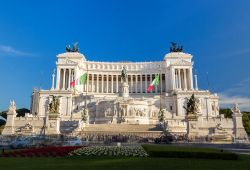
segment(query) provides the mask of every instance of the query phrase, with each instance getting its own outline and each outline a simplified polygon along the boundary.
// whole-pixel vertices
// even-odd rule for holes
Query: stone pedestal
[[[16,109],[15,102],[13,101],[9,102],[11,103],[9,107],[9,109],[7,113],[7,119],[4,130],[3,129],[2,135],[11,135],[15,133],[15,128],[14,130],[15,124],[15,120],[14,122],[17,112],[16,114]]]
[[[233,117],[234,129],[234,137],[237,141],[237,139],[242,140],[248,141],[248,137],[243,125],[242,120],[242,116],[241,112],[239,108],[239,105],[236,103],[234,107],[231,109],[233,113]]]
[[[60,134],[60,118],[58,113],[49,113],[47,121],[48,121],[47,126],[45,133],[46,134]]]
[[[13,111],[8,111],[7,116],[7,121],[4,129],[2,133],[2,135],[9,135],[14,134],[14,120],[16,116],[16,112],[15,110]]]
[[[234,113],[233,114],[234,130],[234,138],[242,140],[247,140],[248,138],[247,134],[244,128],[242,121],[242,114]]]
[[[187,120],[187,132],[189,139],[193,139],[194,138],[197,136],[198,136],[198,130],[197,121],[191,120]]]
[[[129,98],[129,86],[127,82],[122,82],[121,89],[121,94],[120,92],[121,97],[127,98],[128,96]]]

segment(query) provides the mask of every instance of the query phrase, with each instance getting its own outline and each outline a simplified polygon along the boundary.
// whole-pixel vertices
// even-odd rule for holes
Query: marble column
[[[143,93],[142,82],[143,84],[142,77],[142,73],[140,76],[140,93]]]
[[[160,88],[161,84],[160,85],[161,81],[161,77],[159,77],[159,85],[155,86],[155,91],[153,92],[157,93],[158,89],[159,86]],[[157,75],[158,74],[155,74],[155,79]],[[159,76],[161,76],[160,73]]]
[[[147,93],[147,85],[148,87],[147,82],[147,74],[145,74],[145,93]]]
[[[119,80],[119,75],[116,75],[116,91],[118,94],[119,90],[119,86],[118,88]]]
[[[195,81],[195,90],[198,90],[198,84],[197,75],[196,74],[194,75]]]
[[[179,84],[178,82],[179,85],[178,87],[181,91],[181,78],[180,69],[178,69],[178,78]]]
[[[178,72],[176,68],[175,71],[175,89],[178,89]]]
[[[68,73],[68,85],[67,89],[69,90],[70,89],[71,75],[71,69],[67,69],[69,70]]]
[[[136,83],[135,84],[135,93],[138,93],[138,75],[134,75],[136,76],[135,79]]]
[[[111,93],[115,92],[113,90],[113,75],[111,75]]]
[[[66,69],[63,69],[63,83],[62,81],[63,84],[62,89],[65,90],[65,73]]]
[[[94,76],[96,75],[92,74],[91,85],[91,91],[93,94],[94,90]]]
[[[52,78],[52,83],[51,90],[54,90],[54,85],[55,73],[53,69]]]
[[[87,74],[86,87],[86,91],[89,92],[89,74]]]
[[[57,72],[56,81],[56,90],[59,90],[60,88],[60,80],[61,76],[60,78],[61,70],[60,68],[57,68]]]
[[[99,93],[99,74],[96,74],[96,92]]]
[[[190,83],[189,81],[190,85],[190,89],[193,90],[193,77],[192,68],[189,69],[189,73]]]
[[[184,90],[187,90],[187,82],[186,69],[183,69],[184,73]]]
[[[109,75],[106,75],[106,93],[109,93]]]
[[[174,67],[171,71],[171,75],[172,87],[173,91],[176,87],[176,80],[175,71]],[[166,85],[167,83],[167,81],[165,80]]]
[[[131,75],[131,93],[133,93],[133,75]]]
[[[170,88],[168,85],[168,83],[167,78],[168,78],[166,72],[165,74],[165,78],[164,83],[165,81],[165,85],[164,89],[165,87],[164,91],[167,92],[168,88]],[[173,79],[173,81],[174,81],[174,80]],[[162,85],[162,87],[163,87],[163,86]],[[163,89],[162,90],[163,92]]]
[[[152,81],[152,74],[150,74],[150,79],[149,83],[153,82]],[[153,90],[154,86],[150,92],[151,93],[153,93]]]
[[[105,92],[103,91],[104,89],[104,75],[102,73],[101,77],[102,81],[101,79],[101,93]]]

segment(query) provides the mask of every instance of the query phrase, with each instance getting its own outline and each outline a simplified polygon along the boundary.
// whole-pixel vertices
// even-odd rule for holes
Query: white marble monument
[[[57,55],[56,67],[56,76],[53,71],[52,78],[52,86],[50,90],[34,90],[32,95],[31,110],[31,114],[34,115],[34,121],[29,121],[31,125],[35,126],[35,132],[40,133],[39,127],[45,127],[37,120],[47,120],[49,113],[51,96],[60,97],[60,102],[57,108],[58,123],[50,126],[56,127],[55,133],[63,133],[57,129],[63,129],[62,125],[70,126],[70,122],[83,122],[82,114],[85,107],[88,109],[88,124],[98,126],[98,124],[110,124],[157,125],[160,107],[164,110],[164,120],[168,127],[166,127],[170,133],[179,135],[186,134],[190,131],[195,136],[207,136],[213,133],[210,129],[215,127],[219,122],[227,133],[233,137],[240,138],[246,138],[246,134],[242,125],[241,114],[237,112],[237,108],[233,110],[234,114],[233,119],[228,119],[222,118],[219,114],[219,106],[217,94],[213,94],[207,90],[202,90],[198,89],[198,82],[197,75],[193,76],[193,66],[192,55],[182,51],[182,47],[178,47],[173,43],[170,52],[165,55],[162,61],[142,62],[111,62],[89,61],[83,54],[79,53],[77,45],[72,49],[67,47],[66,52]],[[198,101],[197,114],[197,118],[191,122],[187,118],[185,107],[188,100],[193,94]],[[6,129],[5,134],[14,134],[17,122],[13,123],[13,119],[17,119],[14,112],[9,112]],[[147,87],[159,73],[160,78],[160,82],[158,86],[154,86],[152,91],[148,92]],[[88,74],[84,84],[80,83],[81,75]],[[193,77],[195,77],[195,88],[194,84]]]

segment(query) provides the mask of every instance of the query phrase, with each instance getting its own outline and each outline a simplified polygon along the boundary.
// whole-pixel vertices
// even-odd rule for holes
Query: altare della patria
[[[176,136],[184,136],[194,140],[202,138],[211,140],[213,142],[231,142],[235,139],[243,140],[247,140],[247,135],[242,124],[242,115],[237,104],[232,108],[233,115],[232,118],[224,118],[224,116],[219,114],[219,96],[207,90],[199,90],[197,76],[193,72],[193,64],[192,55],[183,52],[183,47],[172,42],[169,52],[163,57],[162,61],[144,62],[110,62],[88,61],[84,55],[79,52],[78,44],[74,44],[72,49],[69,45],[66,48],[66,52],[57,55],[56,68],[52,75],[52,82],[51,89],[45,90],[33,89],[31,104],[31,111],[23,117],[16,117],[16,105],[14,101],[11,101],[7,117],[7,122],[2,134],[5,135],[15,135],[19,134],[26,135],[38,135],[43,134],[47,135],[68,134],[81,136],[98,135],[116,135],[120,134],[125,135],[145,137],[158,137],[164,134],[168,134]]]

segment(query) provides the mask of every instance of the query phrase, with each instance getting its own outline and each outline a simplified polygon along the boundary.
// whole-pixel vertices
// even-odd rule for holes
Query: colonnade
[[[57,80],[56,89],[59,90],[59,89],[66,90],[70,89],[70,81],[71,83],[74,79],[75,72],[73,68],[58,68],[57,71]]]
[[[121,79],[121,74],[116,74],[88,73],[87,77],[87,81],[85,85],[83,85],[83,91],[87,92],[86,91],[94,93],[118,93],[119,91]],[[169,89],[168,84],[166,80],[172,81],[166,76],[168,74],[160,74],[160,83],[158,86],[154,86],[153,90],[151,92],[147,92],[147,88],[154,79],[157,74],[128,74],[129,93],[158,93],[165,92]],[[192,75],[192,70],[184,68],[174,68],[172,74],[174,75],[172,80],[173,89],[185,90],[189,90],[193,89],[192,80],[193,82]],[[70,90],[70,82],[74,80],[75,72],[73,68],[58,68],[57,73],[57,79],[56,90]]]
[[[85,85],[83,85],[83,91],[86,92],[86,91],[94,93],[119,93],[120,84],[121,80],[121,75],[119,74],[101,74],[89,73],[87,76],[87,81]],[[156,76],[158,74],[135,74],[133,75],[128,75],[129,94],[130,93],[147,93],[147,88]],[[59,68],[57,71],[57,78],[56,89],[59,90],[69,90],[70,88],[70,82],[74,80],[74,69]],[[155,93],[165,92],[167,88],[166,85],[166,81],[164,80],[167,80],[166,74],[161,74],[160,77],[160,83],[159,85],[154,87],[152,91],[148,93]]]
[[[177,68],[175,69],[174,70],[174,77],[173,84],[175,89],[184,90],[189,90],[193,88],[192,83],[193,79],[192,81],[192,71],[191,73],[190,69],[181,68]]]
[[[109,75],[105,74],[99,74],[90,73],[87,77],[87,81],[86,85],[84,85],[83,91],[87,91],[93,93],[119,93],[121,78],[120,74],[113,74]],[[147,88],[153,80],[155,78],[156,74],[136,74],[134,75],[128,75],[129,94],[130,93],[147,93]],[[165,92],[166,87],[165,82],[166,79],[165,74],[162,74],[160,79],[161,79],[160,83],[159,85],[154,87],[152,91],[148,93],[155,93]]]

